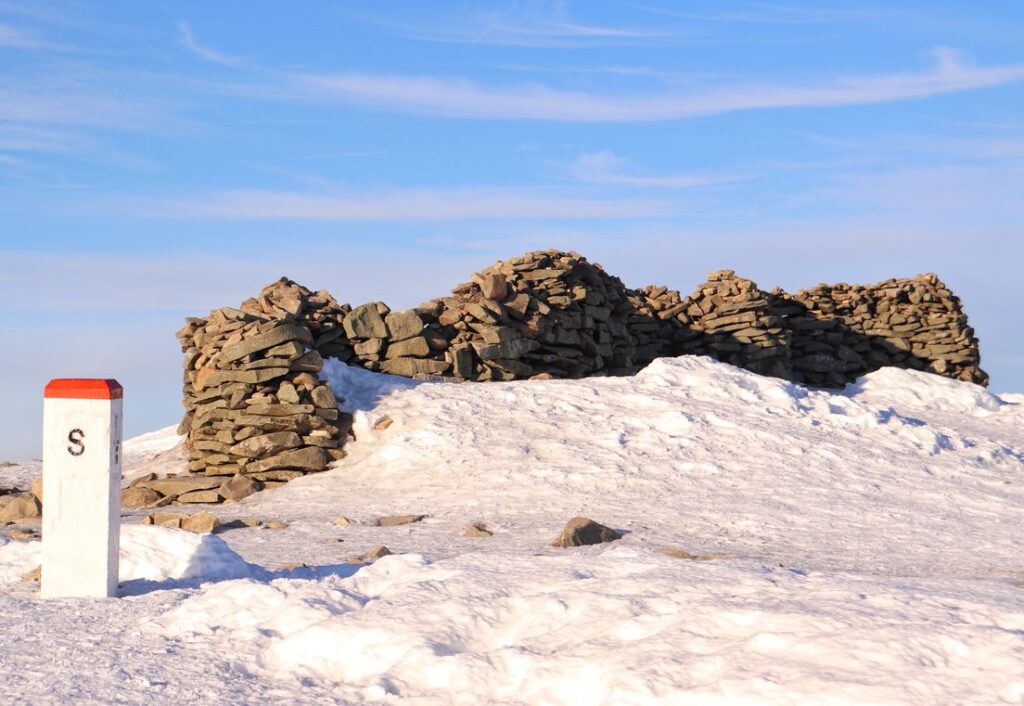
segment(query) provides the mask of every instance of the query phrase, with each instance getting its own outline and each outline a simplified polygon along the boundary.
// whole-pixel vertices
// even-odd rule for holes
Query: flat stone
[[[183,522],[189,515],[185,513],[177,513],[163,512],[161,513],[154,513],[144,518],[143,523],[144,524],[177,528],[181,527]]]
[[[234,382],[249,384],[261,384],[289,374],[291,372],[288,367],[274,367],[250,370],[220,370],[213,373],[207,381],[207,386],[214,387],[225,383]]]
[[[559,547],[573,547],[605,543],[620,539],[621,535],[614,530],[585,517],[575,517],[566,524],[559,538],[555,541],[554,546]]]
[[[445,361],[438,361],[429,359],[411,358],[405,357],[385,361],[381,366],[382,372],[411,378],[418,374],[441,374],[448,371],[451,364]]]
[[[386,353],[386,357],[390,359],[401,357],[424,357],[430,355],[431,349],[425,337],[420,336],[397,342],[392,342],[389,346]]]
[[[262,525],[264,528],[273,530],[276,529],[285,529],[289,527],[287,523],[280,521],[271,521]]]
[[[319,447],[305,447],[300,449],[285,451],[276,455],[250,463],[246,469],[248,473],[257,473],[265,471],[280,469],[299,469],[316,471],[323,470],[329,461],[324,450]]]
[[[539,348],[540,344],[535,339],[517,338],[508,342],[495,344],[484,344],[474,343],[473,346],[477,354],[482,360],[505,359],[510,360],[517,359]]]
[[[233,455],[251,458],[260,458],[275,454],[285,450],[302,446],[302,441],[299,435],[293,431],[278,431],[248,438],[230,447],[230,451]]]
[[[311,395],[314,404],[317,408],[330,409],[337,409],[337,401],[330,387],[325,385],[321,385],[312,390]]]
[[[222,500],[217,490],[200,490],[181,494],[176,498],[177,502],[185,504],[216,504],[221,502]]]
[[[397,516],[388,516],[379,518],[375,524],[379,527],[388,527],[405,525],[419,522],[426,518],[426,515],[401,515]]]
[[[153,480],[142,483],[135,487],[149,488],[164,496],[177,496],[190,492],[217,488],[222,482],[221,478],[205,476],[182,476],[178,477]]]
[[[15,497],[14,499],[7,502],[0,510],[0,524],[18,522],[24,520],[37,519],[41,517],[41,506],[38,500],[30,494]]]
[[[223,348],[219,355],[220,360],[228,363],[260,351],[268,349],[290,341],[297,341],[303,344],[310,345],[314,342],[311,333],[307,327],[295,324],[282,324],[268,331]]]
[[[201,512],[189,516],[181,522],[181,528],[190,531],[198,533],[211,533],[215,531],[220,524],[219,519],[211,513],[207,512]]]
[[[28,541],[38,539],[38,535],[34,530],[21,528],[17,528],[10,531],[9,535],[11,539],[22,541]]]
[[[272,416],[284,416],[308,414],[312,414],[315,409],[313,405],[305,404],[258,404],[254,405],[249,405],[245,411],[249,414],[253,415]]]
[[[401,341],[420,335],[424,327],[424,323],[420,316],[413,310],[408,310],[404,311],[390,313],[385,320],[386,327],[390,338],[392,342]]]
[[[121,506],[128,508],[139,508],[148,506],[160,500],[163,496],[159,493],[147,487],[137,486],[127,488],[122,491]]]
[[[273,470],[250,474],[247,476],[265,483],[267,482],[280,481],[286,482],[305,475],[305,472],[296,470]]]
[[[375,303],[370,303],[356,307],[344,318],[343,325],[346,333],[350,339],[387,338],[388,332],[385,322],[382,318]]]
[[[240,500],[263,489],[262,483],[238,473],[237,473],[230,478],[224,481],[218,488],[218,493],[226,500]]]

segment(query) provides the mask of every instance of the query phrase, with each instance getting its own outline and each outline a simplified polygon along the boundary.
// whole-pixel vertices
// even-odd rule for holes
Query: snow
[[[423,704],[1024,703],[1024,520],[1024,394],[995,395],[979,387],[913,371],[883,369],[840,391],[820,391],[756,375],[702,357],[658,360],[635,377],[480,384],[417,383],[327,361],[323,374],[355,417],[356,440],[333,469],[213,510],[224,520],[250,516],[287,521],[288,529],[233,529],[212,537],[134,525],[141,513],[129,513],[121,546],[127,598],[117,601],[40,602],[25,583],[0,585],[0,680],[28,701],[395,703]],[[169,428],[125,444],[133,474],[183,468],[178,436]],[[550,546],[565,521],[580,513],[621,530],[624,538],[608,545],[566,550]],[[30,569],[33,542],[0,545],[0,580]],[[396,553],[366,567],[344,562],[380,543]],[[377,516],[426,513],[424,522],[376,528]],[[461,536],[471,522],[484,522],[495,534],[485,540]],[[664,547],[715,558],[697,562],[657,552]],[[33,668],[32,652],[60,656]],[[345,528],[330,523],[339,514],[356,521]],[[280,569],[295,561],[310,568]]]
[[[248,564],[220,538],[212,535],[202,535],[174,528],[139,525],[125,525],[121,530],[119,561],[119,581],[123,584],[135,581],[165,581],[169,579],[209,581],[242,578],[261,574],[259,569]],[[8,541],[0,546],[0,584],[18,581],[22,575],[41,563],[41,541]]]

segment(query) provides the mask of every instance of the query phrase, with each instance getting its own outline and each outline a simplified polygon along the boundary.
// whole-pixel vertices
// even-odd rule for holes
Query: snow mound
[[[433,564],[417,555],[389,556],[349,578],[231,582],[210,585],[147,627],[168,637],[201,641],[204,652],[232,652],[246,671],[280,678],[323,679],[339,683],[339,696],[356,701],[404,700],[432,704],[615,705],[663,703],[972,703],[978,701],[978,685],[985,684],[988,697],[1016,703],[1024,694],[1020,665],[1024,662],[1024,612],[1016,588],[999,583],[975,588],[965,583],[818,575],[737,562],[722,564],[686,561],[620,547],[597,554],[510,558],[474,552]]]
[[[199,580],[208,581],[243,578],[259,575],[259,569],[247,563],[220,538],[212,535],[205,535],[172,528],[135,525],[121,526],[119,565],[119,582],[124,583],[130,581]],[[40,564],[42,554],[41,541],[23,542],[10,541],[0,545],[0,583],[18,582],[21,576]]]

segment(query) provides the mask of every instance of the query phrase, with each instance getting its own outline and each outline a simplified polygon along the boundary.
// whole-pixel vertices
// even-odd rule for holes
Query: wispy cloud
[[[187,22],[182,21],[178,23],[179,41],[184,47],[201,58],[212,63],[232,67],[240,67],[245,66],[247,62],[243,58],[220,52],[203,45],[198,42],[191,27]]]
[[[7,24],[0,23],[0,48],[7,48],[31,50],[67,50],[69,47],[43,40],[30,33]]]
[[[192,198],[176,199],[141,199],[121,203],[121,211],[140,217],[175,219],[207,219],[267,221],[282,220],[311,221],[446,221],[500,219],[592,219],[639,218],[669,215],[675,211],[675,205],[669,201],[650,199],[600,199],[538,189],[492,188],[446,190],[426,189],[399,189],[375,192],[320,194],[257,190],[221,192]]]
[[[676,189],[683,189],[739,181],[750,177],[740,175],[735,175],[700,173],[678,173],[663,175],[638,175],[628,171],[628,162],[608,150],[581,154],[569,165],[568,173],[572,178],[589,183]]]
[[[583,122],[633,122],[673,120],[760,109],[832,107],[892,102],[1009,84],[1024,79],[1024,63],[980,67],[964,61],[957,52],[947,49],[933,50],[934,65],[926,71],[843,77],[811,84],[748,84],[701,92],[619,95],[608,95],[560,90],[539,84],[512,88],[490,88],[462,79],[445,79],[422,76],[348,74],[299,74],[291,75],[300,98],[375,106],[393,110],[455,117]]]
[[[848,10],[836,8],[806,7],[795,5],[777,5],[756,3],[734,10],[720,10],[716,8],[707,11],[671,9],[642,5],[635,6],[637,9],[659,15],[700,22],[789,25],[824,24],[878,19],[889,16],[895,13],[870,10]]]

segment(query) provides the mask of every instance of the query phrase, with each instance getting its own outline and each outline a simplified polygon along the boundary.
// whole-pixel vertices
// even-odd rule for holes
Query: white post
[[[42,564],[41,595],[45,598],[68,597],[111,597],[117,595],[119,542],[122,417],[122,387],[114,380],[92,379],[58,379],[50,381],[44,391]]]

